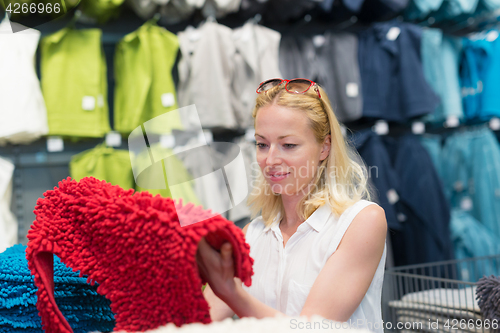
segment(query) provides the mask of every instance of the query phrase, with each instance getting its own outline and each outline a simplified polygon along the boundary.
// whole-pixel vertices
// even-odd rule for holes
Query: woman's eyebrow
[[[279,136],[278,138],[279,140],[290,136],[293,136],[293,134],[287,134],[289,135]],[[265,137],[261,135],[256,133],[255,136],[258,136],[264,139],[266,139]]]

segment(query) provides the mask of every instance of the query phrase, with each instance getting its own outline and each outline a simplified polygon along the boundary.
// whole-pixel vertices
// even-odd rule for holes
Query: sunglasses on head
[[[307,79],[299,78],[289,80],[276,78],[274,79],[266,80],[260,84],[256,91],[259,94],[279,85],[285,82],[285,90],[290,93],[301,94],[306,93],[312,86],[314,89],[318,95],[319,98],[321,98],[317,83]]]

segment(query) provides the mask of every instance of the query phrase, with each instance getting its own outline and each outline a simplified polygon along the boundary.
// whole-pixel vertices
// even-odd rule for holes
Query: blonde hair
[[[318,143],[322,144],[327,136],[331,133],[331,144],[329,156],[321,162],[312,181],[312,185],[297,206],[297,212],[299,217],[305,221],[321,204],[329,203],[333,213],[339,217],[349,206],[362,199],[371,200],[372,196],[365,165],[354,147],[344,139],[339,122],[335,116],[326,92],[317,84],[321,97],[319,99],[315,90],[311,88],[305,94],[295,94],[286,92],[283,84],[272,88],[263,93],[258,94],[252,115],[255,119],[259,109],[265,106],[274,104],[285,107],[303,111],[309,120],[310,127],[313,131]],[[261,214],[266,226],[270,225],[279,214],[282,218],[285,213],[281,195],[272,194],[270,186],[260,171],[247,201],[253,218]]]

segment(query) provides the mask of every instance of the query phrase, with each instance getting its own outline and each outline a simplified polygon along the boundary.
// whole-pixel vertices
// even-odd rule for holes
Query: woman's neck
[[[297,215],[297,206],[303,196],[294,195],[292,196],[282,196],[282,201],[285,212],[285,215],[282,220],[281,225],[287,228],[295,229],[304,221]]]

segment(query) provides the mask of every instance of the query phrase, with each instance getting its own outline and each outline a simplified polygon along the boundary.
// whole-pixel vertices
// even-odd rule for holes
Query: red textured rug
[[[35,209],[36,218],[28,234],[29,241],[26,253],[30,270],[35,277],[38,300],[37,305],[45,332],[73,332],[54,300],[53,254],[57,255],[66,265],[88,277],[88,282],[100,284],[97,291],[111,301],[111,308],[115,315],[116,325],[115,330],[143,331],[171,323],[178,325],[195,322],[210,323],[209,308],[200,289],[205,282],[199,277],[196,259],[197,244],[203,236],[214,248],[219,249],[226,239],[232,244],[235,264],[235,274],[247,287],[251,285],[253,259],[249,255],[249,246],[244,240],[244,233],[230,221],[191,205],[183,206],[169,198],[155,197],[146,192],[136,193],[91,177],[85,178],[77,182],[69,178],[59,182],[58,187],[44,193],[44,198],[38,199]],[[192,224],[187,220],[199,221],[208,216],[205,220]],[[178,215],[182,216],[183,226],[179,223]]]

